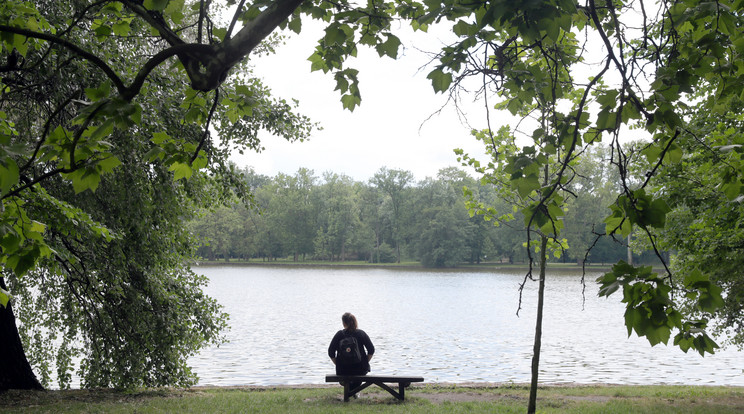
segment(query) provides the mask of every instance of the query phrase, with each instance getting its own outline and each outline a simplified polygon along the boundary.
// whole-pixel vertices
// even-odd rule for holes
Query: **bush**
[[[394,250],[390,245],[386,243],[382,243],[379,247],[376,252],[374,250],[372,253],[371,263],[394,263],[398,260]]]

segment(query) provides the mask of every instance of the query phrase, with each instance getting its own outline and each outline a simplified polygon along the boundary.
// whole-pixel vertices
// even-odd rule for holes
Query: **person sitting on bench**
[[[342,315],[342,319],[343,329],[338,331],[334,336],[328,348],[328,354],[330,358],[335,365],[336,375],[366,375],[370,370],[370,361],[374,355],[375,349],[373,344],[368,335],[362,330],[358,328],[358,324],[354,315],[347,312]],[[361,381],[349,384],[351,390],[361,385]]]

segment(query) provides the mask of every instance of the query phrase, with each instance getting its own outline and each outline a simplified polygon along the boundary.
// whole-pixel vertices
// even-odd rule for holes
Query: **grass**
[[[163,389],[129,392],[110,390],[30,391],[10,391],[0,394],[0,412],[9,413],[261,413],[418,413],[424,414],[451,413],[522,413],[526,411],[529,388],[521,385],[479,386],[455,386],[425,385],[413,387],[407,391],[406,401],[400,402],[375,386],[366,390],[361,397],[344,404],[340,387],[217,388]],[[604,386],[542,386],[538,393],[538,413],[735,413],[744,412],[744,387],[662,386]]]

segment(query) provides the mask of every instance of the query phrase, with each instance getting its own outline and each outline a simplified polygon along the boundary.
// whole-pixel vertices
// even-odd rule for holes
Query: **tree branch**
[[[11,26],[0,24],[0,32],[12,33],[21,35],[32,38],[44,40],[63,46],[76,54],[89,61],[101,69],[114,84],[120,94],[124,93],[126,88],[123,82],[110,66],[107,65],[101,58],[66,40],[53,35],[28,30]]]

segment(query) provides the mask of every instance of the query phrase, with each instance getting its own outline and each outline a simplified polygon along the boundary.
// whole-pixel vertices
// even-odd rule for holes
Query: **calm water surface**
[[[530,283],[525,290],[520,315],[515,315],[519,304],[518,289],[523,273],[450,271],[444,272],[389,270],[252,266],[202,266],[194,269],[211,279],[207,292],[221,303],[230,315],[229,343],[206,349],[190,360],[200,379],[199,385],[262,385],[323,383],[325,374],[334,372],[327,354],[328,344],[334,333],[341,328],[340,316],[348,310],[356,315],[361,328],[369,334],[377,350],[372,365],[372,373],[421,375],[429,382],[529,382],[534,331],[537,283]],[[744,385],[744,353],[731,349],[703,358],[691,351],[687,354],[672,346],[658,345],[652,348],[644,338],[628,337],[623,318],[624,308],[619,296],[606,299],[597,297],[596,275],[590,275],[584,303],[579,275],[552,274],[547,279],[540,380],[544,383],[688,384],[701,385]]]

